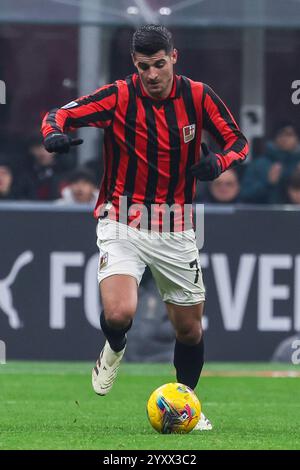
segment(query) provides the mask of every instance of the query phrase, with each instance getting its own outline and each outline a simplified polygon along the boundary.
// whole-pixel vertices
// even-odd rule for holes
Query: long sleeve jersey
[[[116,209],[118,218],[118,204],[121,196],[126,196],[128,208],[131,204],[142,204],[148,207],[154,204],[178,205],[182,207],[186,204],[191,204],[195,194],[196,184],[195,178],[189,174],[190,167],[201,159],[200,148],[202,130],[208,130],[220,147],[219,155],[223,171],[244,160],[248,151],[247,141],[226,106],[210,87],[200,82],[196,82],[186,77],[175,75],[170,95],[165,100],[155,100],[147,95],[137,74],[133,75],[124,80],[120,80],[100,88],[90,95],[82,97],[60,108],[50,111],[43,120],[42,131],[44,137],[54,132],[68,132],[84,126],[104,128],[104,164],[105,169],[98,200],[94,214],[98,218],[102,205],[110,202]]]

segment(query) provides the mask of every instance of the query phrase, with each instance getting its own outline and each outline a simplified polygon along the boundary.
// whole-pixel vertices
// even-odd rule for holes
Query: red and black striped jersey
[[[120,196],[126,196],[128,207],[132,204],[142,204],[148,207],[154,204],[178,205],[182,207],[186,204],[191,204],[195,193],[196,182],[194,177],[189,174],[190,167],[200,159],[201,130],[207,130],[219,144],[222,170],[226,170],[232,165],[245,159],[248,151],[248,144],[227,107],[209,86],[182,76],[175,75],[170,95],[165,100],[155,100],[147,95],[137,74],[133,74],[125,80],[119,80],[112,84],[101,87],[92,94],[78,99],[61,108],[50,111],[43,120],[42,131],[44,137],[53,132],[68,132],[84,126],[104,128],[104,164],[105,169],[98,200],[95,210],[97,218],[104,203],[111,202],[118,212]]]

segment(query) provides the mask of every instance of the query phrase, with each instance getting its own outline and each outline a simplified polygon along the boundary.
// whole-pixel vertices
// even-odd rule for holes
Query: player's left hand
[[[193,176],[202,181],[208,181],[216,179],[222,172],[220,157],[213,152],[209,150],[205,143],[201,143],[202,153],[201,160],[190,168],[190,172]]]

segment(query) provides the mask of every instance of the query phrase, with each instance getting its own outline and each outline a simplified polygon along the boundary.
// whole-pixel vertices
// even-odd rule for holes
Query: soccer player
[[[43,120],[42,129],[46,149],[50,152],[67,152],[72,144],[79,144],[83,141],[71,139],[67,132],[86,126],[103,128],[105,133],[104,144],[105,171],[95,212],[98,221],[97,232],[100,254],[98,277],[103,306],[100,318],[101,328],[107,340],[92,372],[92,385],[97,394],[106,395],[111,389],[126,347],[127,335],[136,311],[139,286],[145,267],[149,266],[165,305],[176,334],[174,357],[177,381],[195,389],[204,363],[204,350],[201,320],[203,313],[205,294],[194,230],[182,222],[185,207],[192,204],[197,179],[202,181],[213,180],[229,168],[245,160],[248,149],[247,142],[226,106],[208,85],[174,74],[178,53],[174,47],[171,33],[162,25],[145,25],[136,30],[132,39],[132,60],[137,72],[127,78],[104,86],[87,96],[78,99],[48,113]],[[201,152],[201,134],[204,129],[210,133],[220,147],[219,153],[212,152],[203,143]],[[176,209],[171,214],[168,231],[163,229],[156,207],[163,205],[162,215],[175,205]],[[138,206],[142,215],[137,225],[137,212],[127,212],[125,221],[121,202],[125,197],[128,209]],[[211,429],[211,424],[203,414],[195,429]],[[141,229],[143,214],[151,225]]]

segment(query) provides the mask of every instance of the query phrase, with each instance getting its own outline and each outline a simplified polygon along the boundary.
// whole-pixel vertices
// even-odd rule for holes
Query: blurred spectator
[[[69,180],[69,184],[63,189],[62,194],[62,198],[56,201],[59,205],[68,204],[86,204],[95,205],[97,201],[98,191],[95,183],[95,179],[93,173],[88,169],[83,167],[76,170],[70,175]]]
[[[300,168],[299,168],[289,177],[286,188],[286,200],[285,202],[289,204],[295,204],[300,205]]]
[[[35,198],[39,200],[52,200],[57,199],[60,195],[60,190],[66,176],[66,172],[69,170],[71,165],[75,165],[76,162],[70,163],[70,156],[60,155],[56,156],[56,154],[47,152],[42,143],[42,140],[40,136],[35,136],[29,141],[28,148],[29,153],[28,166],[29,175],[35,187]]]
[[[230,169],[225,172],[221,174],[218,178],[209,183],[207,187],[207,191],[202,201],[206,203],[210,203],[229,204],[239,202],[240,186],[239,180],[236,172],[234,169]]]
[[[84,167],[90,170],[94,176],[97,187],[99,187],[100,186],[103,175],[103,158],[97,157],[94,158],[90,160],[89,160],[84,163]]]
[[[32,199],[34,195],[34,189],[29,179],[25,177],[23,178],[19,178],[14,175],[13,167],[5,155],[0,155],[0,200]]]
[[[13,199],[15,198],[14,193],[12,188],[13,180],[13,175],[11,170],[9,166],[3,165],[0,162],[0,199]]]
[[[299,137],[296,128],[292,123],[287,122],[282,124],[275,129],[273,141],[267,143],[265,155],[255,160],[249,164],[242,182],[241,198],[244,202],[255,203],[280,203],[284,202],[284,187],[289,176],[300,163],[300,146]]]

